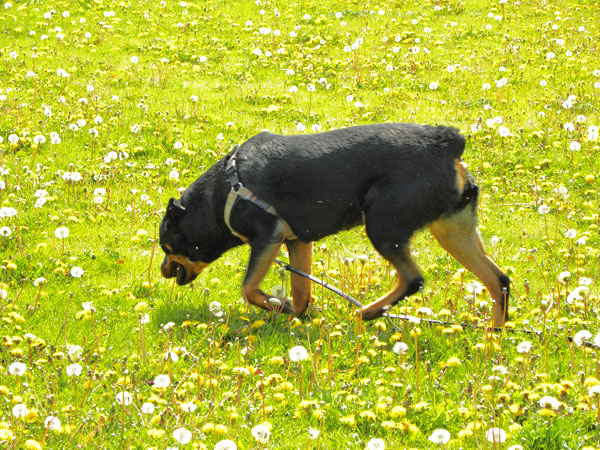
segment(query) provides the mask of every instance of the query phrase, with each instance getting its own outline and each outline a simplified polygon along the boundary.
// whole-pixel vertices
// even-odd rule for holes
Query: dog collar
[[[240,147],[236,145],[233,151],[226,161],[225,172],[230,189],[226,202],[224,212],[224,219],[225,223],[233,235],[239,238],[244,242],[249,242],[246,237],[234,230],[230,222],[231,212],[236,201],[240,199],[248,201],[268,213],[275,216],[282,221],[286,228],[290,229],[286,221],[278,215],[274,207],[268,203],[260,199],[240,181],[237,165],[237,154]]]

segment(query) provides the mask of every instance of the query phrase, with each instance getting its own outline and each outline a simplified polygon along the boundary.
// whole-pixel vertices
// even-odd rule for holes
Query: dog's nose
[[[168,257],[165,257],[162,262],[160,267],[161,273],[164,278],[171,278],[175,276],[175,271],[171,265],[170,261],[169,261]]]

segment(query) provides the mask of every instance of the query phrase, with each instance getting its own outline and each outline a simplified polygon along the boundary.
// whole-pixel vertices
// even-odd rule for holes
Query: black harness
[[[237,156],[240,146],[236,145],[233,151],[226,160],[225,173],[230,189],[225,206],[224,215],[224,220],[231,233],[245,242],[249,240],[232,228],[230,221],[231,212],[236,201],[239,199],[245,200],[250,202],[264,211],[279,218],[289,230],[289,226],[285,220],[278,215],[274,207],[265,201],[260,199],[240,181],[237,165]]]

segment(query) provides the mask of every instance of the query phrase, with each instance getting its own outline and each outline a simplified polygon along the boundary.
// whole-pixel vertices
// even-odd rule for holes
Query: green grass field
[[[0,447],[10,449],[431,449],[600,449],[600,366],[594,341],[600,342],[598,285],[599,243],[598,175],[600,87],[598,2],[588,1],[324,1],[89,1],[11,1],[0,6]],[[541,331],[543,335],[514,332],[491,333],[461,325],[435,325],[386,319],[360,324],[344,299],[317,286],[307,319],[270,315],[245,305],[240,290],[249,248],[232,250],[206,270],[192,286],[179,287],[161,277],[157,229],[167,203],[235,145],[264,129],[285,134],[321,131],[359,124],[391,121],[452,125],[468,137],[464,158],[482,190],[480,226],[489,253],[513,279],[510,328]],[[488,326],[492,300],[425,231],[414,237],[413,253],[427,281],[424,289],[392,310],[447,322]],[[396,284],[391,269],[370,245],[361,228],[316,243],[313,273],[367,303]],[[289,274],[274,267],[262,287],[289,286]]]

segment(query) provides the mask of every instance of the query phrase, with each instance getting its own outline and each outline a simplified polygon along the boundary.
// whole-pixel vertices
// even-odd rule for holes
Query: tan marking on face
[[[468,179],[468,171],[465,163],[459,159],[455,159],[455,166],[457,174],[457,185],[459,192],[463,192],[466,183]]]
[[[161,272],[164,278],[171,278],[176,276],[172,268],[172,264],[175,263],[182,265],[186,272],[186,277],[185,282],[188,283],[194,280],[209,264],[201,261],[191,261],[187,256],[170,254],[171,255],[166,255],[161,266]]]

